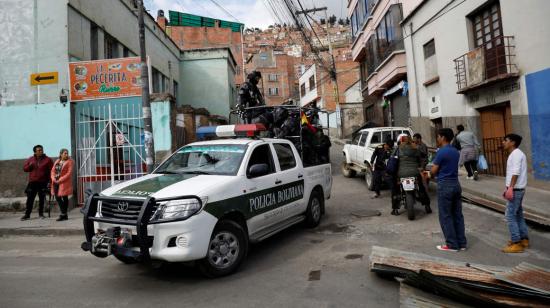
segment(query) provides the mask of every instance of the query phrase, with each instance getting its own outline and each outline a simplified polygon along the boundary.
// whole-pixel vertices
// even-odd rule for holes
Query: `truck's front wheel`
[[[212,235],[208,247],[207,257],[199,262],[199,268],[204,275],[213,278],[219,277],[231,274],[239,267],[246,255],[248,250],[248,240],[244,229],[238,224],[229,220],[223,220],[218,223]]]

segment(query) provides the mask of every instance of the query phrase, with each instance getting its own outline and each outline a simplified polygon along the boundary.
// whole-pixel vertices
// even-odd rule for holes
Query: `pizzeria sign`
[[[71,101],[78,101],[135,96],[141,96],[141,62],[139,57],[123,58],[88,61],[74,62],[69,63],[70,91]]]

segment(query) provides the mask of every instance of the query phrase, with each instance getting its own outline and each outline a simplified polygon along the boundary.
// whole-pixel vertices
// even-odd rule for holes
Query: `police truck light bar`
[[[263,124],[237,124],[235,125],[207,126],[203,126],[198,128],[196,133],[198,139],[204,139],[207,137],[253,137],[257,136],[259,132],[267,130]]]

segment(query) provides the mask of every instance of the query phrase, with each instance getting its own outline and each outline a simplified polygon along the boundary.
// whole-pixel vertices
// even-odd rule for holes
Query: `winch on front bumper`
[[[121,256],[134,259],[141,262],[151,262],[151,250],[153,246],[154,237],[148,234],[148,225],[167,223],[182,220],[182,219],[165,220],[160,222],[151,219],[158,207],[158,203],[176,199],[196,199],[202,205],[202,200],[196,196],[179,196],[171,198],[156,199],[151,197],[144,200],[116,197],[100,196],[96,194],[88,199],[83,210],[83,220],[86,242],[82,243],[81,248],[86,251],[90,251],[94,255],[102,258],[112,254],[116,256]],[[95,230],[94,223],[103,224],[107,228]],[[113,209],[118,205],[119,210]]]

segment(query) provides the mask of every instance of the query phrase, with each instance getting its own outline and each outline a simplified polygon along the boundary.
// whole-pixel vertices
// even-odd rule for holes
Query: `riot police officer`
[[[247,81],[243,83],[239,91],[239,103],[240,108],[244,108],[261,106],[265,105],[264,99],[257,85],[262,77],[260,72],[254,71],[247,75]],[[262,109],[255,109],[244,112],[244,117],[248,123],[252,123],[252,119],[263,113]]]

